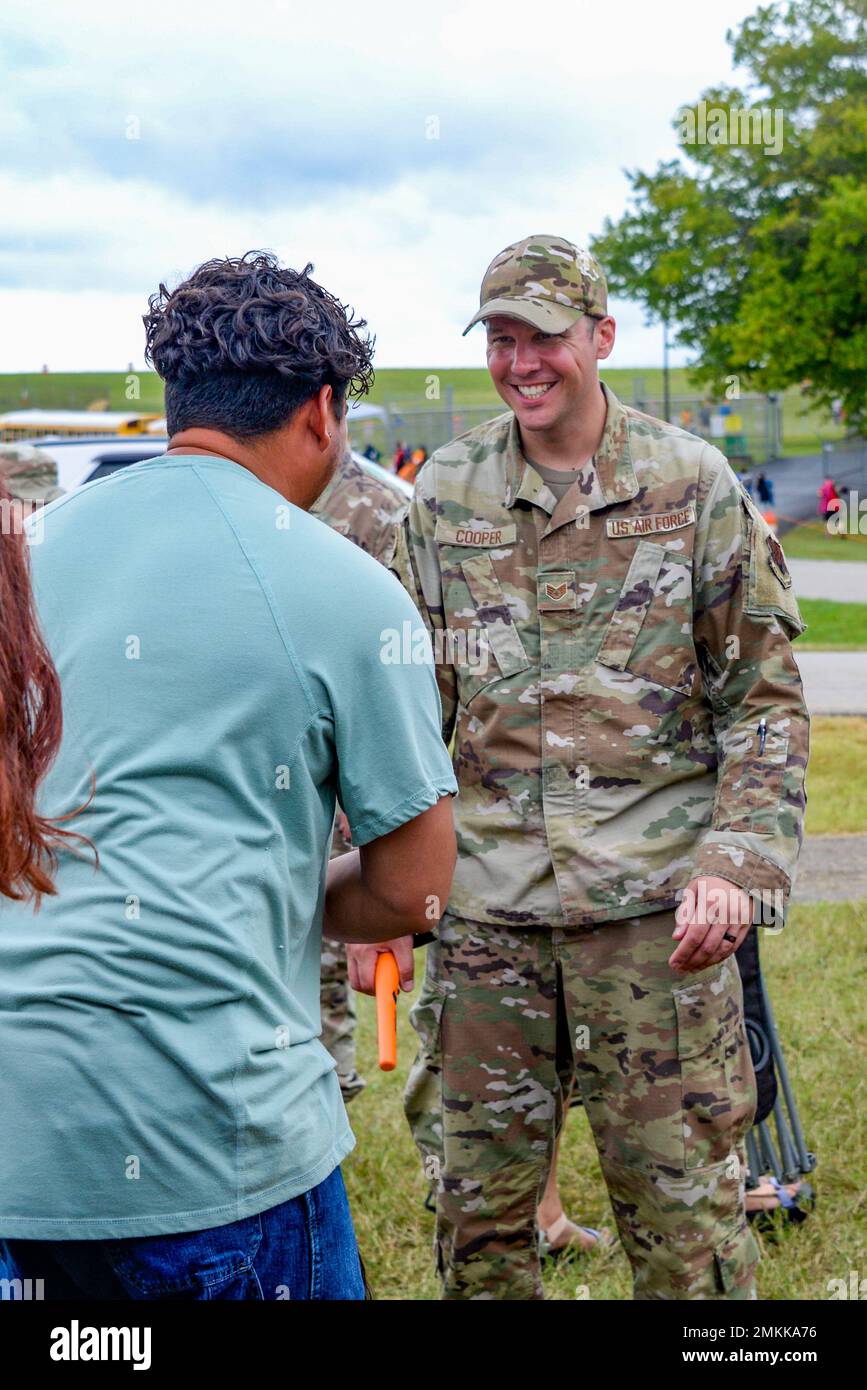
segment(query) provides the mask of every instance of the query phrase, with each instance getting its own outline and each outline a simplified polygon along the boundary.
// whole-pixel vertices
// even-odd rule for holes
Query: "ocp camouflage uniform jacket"
[[[389,482],[367,473],[348,452],[340,461],[330,482],[310,509],[312,514],[384,565],[394,550],[396,529],[407,508],[407,498],[397,483]],[[336,818],[332,838],[331,859],[350,851],[351,845],[341,832],[340,822]]]
[[[692,434],[624,407],[606,387],[607,419],[598,452],[559,503],[523,455],[516,420],[510,412],[472,430],[436,452],[423,468],[391,562],[420,609],[433,639],[447,742],[454,731],[459,857],[449,909],[472,920],[521,926],[591,924],[673,907],[694,875],[719,875],[751,891],[770,890],[785,907],[801,842],[809,721],[789,639],[804,631],[782,551],[720,452]]]
[[[312,514],[384,564],[393,550],[395,525],[407,508],[407,499],[398,484],[385,481],[366,472],[349,453],[340,462],[331,481],[310,509]]]

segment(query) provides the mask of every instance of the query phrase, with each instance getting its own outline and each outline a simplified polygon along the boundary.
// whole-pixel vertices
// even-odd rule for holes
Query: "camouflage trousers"
[[[321,1041],[336,1063],[337,1074],[344,1102],[348,1104],[367,1084],[357,1071],[356,1062],[355,1033],[357,1017],[354,994],[348,983],[348,966],[345,943],[323,938],[321,952],[320,993]],[[332,834],[331,858],[340,857],[352,848],[351,841],[341,827],[341,816],[337,813]]]
[[[745,1140],[756,1107],[755,1079],[744,1027],[741,981],[734,958],[686,978],[669,970],[674,914],[666,912],[591,928],[518,931],[462,920],[447,913],[428,952],[423,987],[410,1016],[421,1043],[404,1095],[406,1113],[437,1196],[436,1251],[445,1299],[539,1299],[542,1295],[536,1212],[571,1086],[577,1085],[593,1133],[622,1244],[632,1266],[635,1299],[753,1299],[758,1250],[744,1214]]]
[[[321,956],[320,1002],[322,1028],[321,1041],[336,1062],[338,1079],[345,1104],[361,1092],[366,1083],[357,1071],[355,1042],[356,1012],[354,994],[349,985],[346,949],[343,943],[323,938]]]

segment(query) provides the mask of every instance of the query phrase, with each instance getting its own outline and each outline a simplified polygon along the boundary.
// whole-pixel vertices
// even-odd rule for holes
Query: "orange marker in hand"
[[[397,1002],[399,991],[399,973],[395,956],[390,950],[378,954],[375,971],[375,987],[379,1060],[380,1070],[391,1071],[396,1067],[396,1042]]]

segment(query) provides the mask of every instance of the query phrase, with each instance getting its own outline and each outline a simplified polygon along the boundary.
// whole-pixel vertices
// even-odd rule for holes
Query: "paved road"
[[[777,459],[776,463],[754,464],[750,471],[756,479],[762,472],[774,483],[774,511],[777,515],[777,530],[781,536],[801,521],[818,521],[818,491],[823,481],[823,457],[820,452],[812,455],[799,455],[790,459]],[[828,467],[839,486],[847,485],[862,496],[867,495],[867,446],[850,444],[847,448],[837,448],[828,457]],[[764,513],[764,508],[753,491],[753,498]]]
[[[782,538],[792,524],[809,519],[819,519],[818,506],[818,492],[823,479],[823,463],[821,454],[798,456],[751,468],[755,479],[761,470],[773,481],[775,496],[774,509],[778,518],[778,532]],[[860,445],[837,450],[829,458],[829,467],[839,484],[846,483],[864,495],[867,472],[867,452]]]
[[[778,518],[778,533],[782,536],[795,522],[812,518],[819,520],[818,505],[818,493],[822,480],[822,462],[821,455],[795,457],[781,460],[751,470],[755,479],[761,471],[772,480],[775,494],[774,510]],[[754,491],[754,499],[761,510],[766,510]]]
[[[816,652],[800,651],[795,643],[794,654],[803,680],[807,706],[813,715],[854,715],[867,716],[867,652]]]
[[[795,592],[799,598],[828,599],[843,602],[867,603],[867,561],[793,559],[786,561],[793,577]],[[844,548],[847,542],[841,540],[840,546]]]
[[[867,834],[856,835],[805,837],[799,862],[793,897],[794,902],[841,901],[867,900]]]

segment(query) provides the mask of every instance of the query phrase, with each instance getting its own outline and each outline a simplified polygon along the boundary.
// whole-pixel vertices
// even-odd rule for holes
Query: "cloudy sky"
[[[625,168],[648,168],[677,152],[672,120],[679,105],[733,75],[724,33],[756,9],[756,1],[634,0],[485,0],[348,3],[344,0],[254,0],[249,6],[188,0],[149,0],[149,4],[4,0],[0,34],[0,371],[114,369],[142,365],[145,298],[163,280],[173,284],[201,260],[265,246],[296,267],[312,259],[320,281],[363,314],[376,334],[378,366],[481,365],[483,330],[459,336],[478,301],[480,274],[499,248],[531,232],[554,231],[582,244],[626,206]],[[649,366],[661,361],[661,330],[645,326],[639,306],[613,301],[619,329],[612,365]]]

